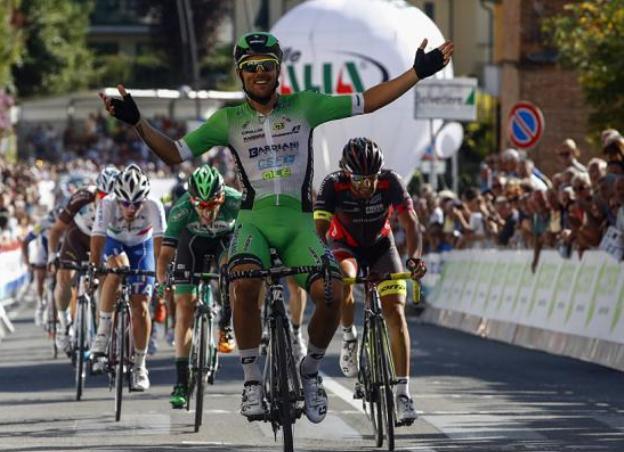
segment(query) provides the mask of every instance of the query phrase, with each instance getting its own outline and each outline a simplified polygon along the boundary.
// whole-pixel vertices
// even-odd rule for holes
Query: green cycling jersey
[[[176,143],[182,157],[186,159],[200,155],[216,145],[228,146],[233,154],[243,188],[242,209],[251,209],[257,200],[272,196],[278,206],[282,194],[300,201],[303,212],[312,212],[312,197],[313,161],[312,134],[315,127],[326,122],[363,113],[364,103],[362,94],[333,96],[307,91],[285,96],[280,96],[272,112],[265,116],[256,111],[246,102],[238,106],[222,108],[210,117],[202,126],[186,135]]]

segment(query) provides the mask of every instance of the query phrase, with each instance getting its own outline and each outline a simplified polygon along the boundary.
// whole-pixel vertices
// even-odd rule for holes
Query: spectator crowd
[[[573,139],[566,139],[556,150],[560,171],[549,178],[538,169],[525,153],[512,149],[487,157],[481,166],[478,186],[465,189],[460,196],[447,189],[436,193],[427,185],[422,186],[414,201],[423,231],[425,252],[440,252],[456,249],[497,247],[535,250],[534,267],[543,248],[555,248],[565,257],[570,257],[576,250],[580,256],[587,249],[612,246],[609,251],[621,260],[624,240],[624,139],[618,131],[610,129],[602,133],[602,158],[592,158],[585,166],[578,161],[580,152]],[[99,114],[92,114],[78,133],[70,124],[60,138],[49,126],[40,126],[27,133],[26,150],[30,164],[22,163],[11,165],[0,157],[0,227],[3,242],[24,235],[37,217],[45,216],[39,181],[53,181],[52,185],[67,187],[67,175],[96,174],[102,165],[111,164],[122,166],[130,161],[137,162],[154,176],[164,177],[171,176],[170,169],[154,156],[135,132],[122,123]],[[205,158],[223,173],[228,183],[237,186],[232,155],[224,148],[214,148]],[[152,121],[157,128],[175,138],[185,134],[185,125],[165,117],[156,117]],[[182,188],[192,166],[182,166],[177,174],[178,187]],[[395,234],[400,249],[404,244],[404,232],[396,229]]]
[[[588,249],[601,247],[621,260],[624,238],[624,139],[617,130],[610,129],[603,132],[601,138],[602,158],[592,158],[585,166],[578,161],[580,152],[573,139],[566,139],[556,150],[560,171],[548,179],[523,152],[510,148],[500,154],[489,156],[481,166],[479,177],[479,187],[468,188],[459,196],[447,189],[435,194],[428,185],[422,187],[416,202],[416,209],[422,224],[425,241],[425,250],[429,252],[441,252],[453,249],[502,247],[519,249],[529,248],[534,250],[533,270],[537,265],[541,249],[556,248],[563,257],[570,257],[575,250],[580,256]]]

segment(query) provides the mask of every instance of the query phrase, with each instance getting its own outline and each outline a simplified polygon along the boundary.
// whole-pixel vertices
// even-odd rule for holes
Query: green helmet
[[[224,191],[224,183],[223,178],[217,169],[209,165],[205,164],[196,169],[189,178],[188,190],[190,195],[203,201],[206,201],[219,195]]]
[[[237,66],[244,58],[254,55],[267,55],[276,58],[281,64],[283,55],[279,42],[275,36],[269,33],[263,32],[252,32],[241,36],[234,48],[234,60]]]

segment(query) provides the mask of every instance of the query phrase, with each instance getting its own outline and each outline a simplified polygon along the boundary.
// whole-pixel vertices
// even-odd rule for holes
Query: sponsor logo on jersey
[[[255,158],[261,155],[265,155],[271,152],[290,151],[294,151],[298,150],[299,146],[299,141],[294,141],[292,142],[288,142],[270,145],[264,146],[253,147],[249,149],[249,158]]]
[[[374,204],[372,205],[367,205],[365,209],[366,214],[370,214],[377,213],[384,211],[385,209],[383,204]]]
[[[283,168],[279,168],[266,171],[262,173],[262,179],[267,180],[271,180],[281,178],[287,178],[292,175],[292,171],[288,166]]]
[[[282,156],[269,157],[258,160],[258,169],[262,170],[266,169],[275,168],[279,168],[291,165],[296,161],[296,155],[286,155]]]

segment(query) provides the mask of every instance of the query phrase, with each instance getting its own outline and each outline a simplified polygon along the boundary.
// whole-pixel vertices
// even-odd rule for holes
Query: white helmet
[[[147,175],[135,164],[130,164],[123,170],[115,180],[114,187],[114,193],[118,200],[129,202],[136,202],[144,200],[150,192],[150,184]]]
[[[120,172],[116,167],[110,165],[101,170],[101,171],[97,177],[96,184],[98,191],[109,194],[113,191],[114,183]]]

